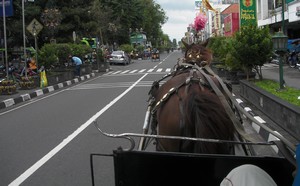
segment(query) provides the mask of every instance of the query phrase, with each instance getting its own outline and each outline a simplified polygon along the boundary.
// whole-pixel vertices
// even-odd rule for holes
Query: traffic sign
[[[35,36],[43,29],[43,25],[40,23],[34,18],[31,22],[27,27],[27,30],[34,36]]]

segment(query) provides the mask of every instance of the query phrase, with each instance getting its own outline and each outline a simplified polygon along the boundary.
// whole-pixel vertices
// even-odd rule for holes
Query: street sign
[[[35,36],[43,29],[43,25],[40,23],[35,19],[34,18],[28,26],[27,25],[27,30],[34,36]]]
[[[13,4],[12,0],[1,0],[0,3],[0,17],[3,17],[4,16],[3,7],[3,3],[4,1],[5,17],[13,16]]]

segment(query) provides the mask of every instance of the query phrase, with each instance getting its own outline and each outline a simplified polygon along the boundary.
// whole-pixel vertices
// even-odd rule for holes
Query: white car
[[[109,59],[109,63],[112,64],[122,64],[126,65],[130,63],[131,62],[130,58],[127,53],[121,50],[117,50],[119,51],[113,51],[110,55],[108,59]]]

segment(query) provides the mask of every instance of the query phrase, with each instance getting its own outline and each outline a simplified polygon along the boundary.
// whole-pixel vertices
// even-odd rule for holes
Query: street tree
[[[272,52],[272,39],[268,27],[260,28],[256,26],[251,26],[247,27],[242,27],[240,31],[236,33],[233,39],[232,44],[232,49],[231,53],[234,60],[241,65],[242,69],[244,69],[247,74],[247,79],[249,78],[249,74],[253,68],[255,69],[261,79],[263,78],[261,68],[263,64],[267,62]]]

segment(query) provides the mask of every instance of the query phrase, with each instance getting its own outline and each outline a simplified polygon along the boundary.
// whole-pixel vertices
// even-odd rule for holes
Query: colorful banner
[[[4,0],[5,10],[5,17],[12,16],[13,16],[13,4],[12,0]],[[0,0],[0,17],[3,17],[3,0]]]
[[[256,4],[256,0],[240,0],[240,24],[242,28],[244,26],[257,25],[257,17]]]

